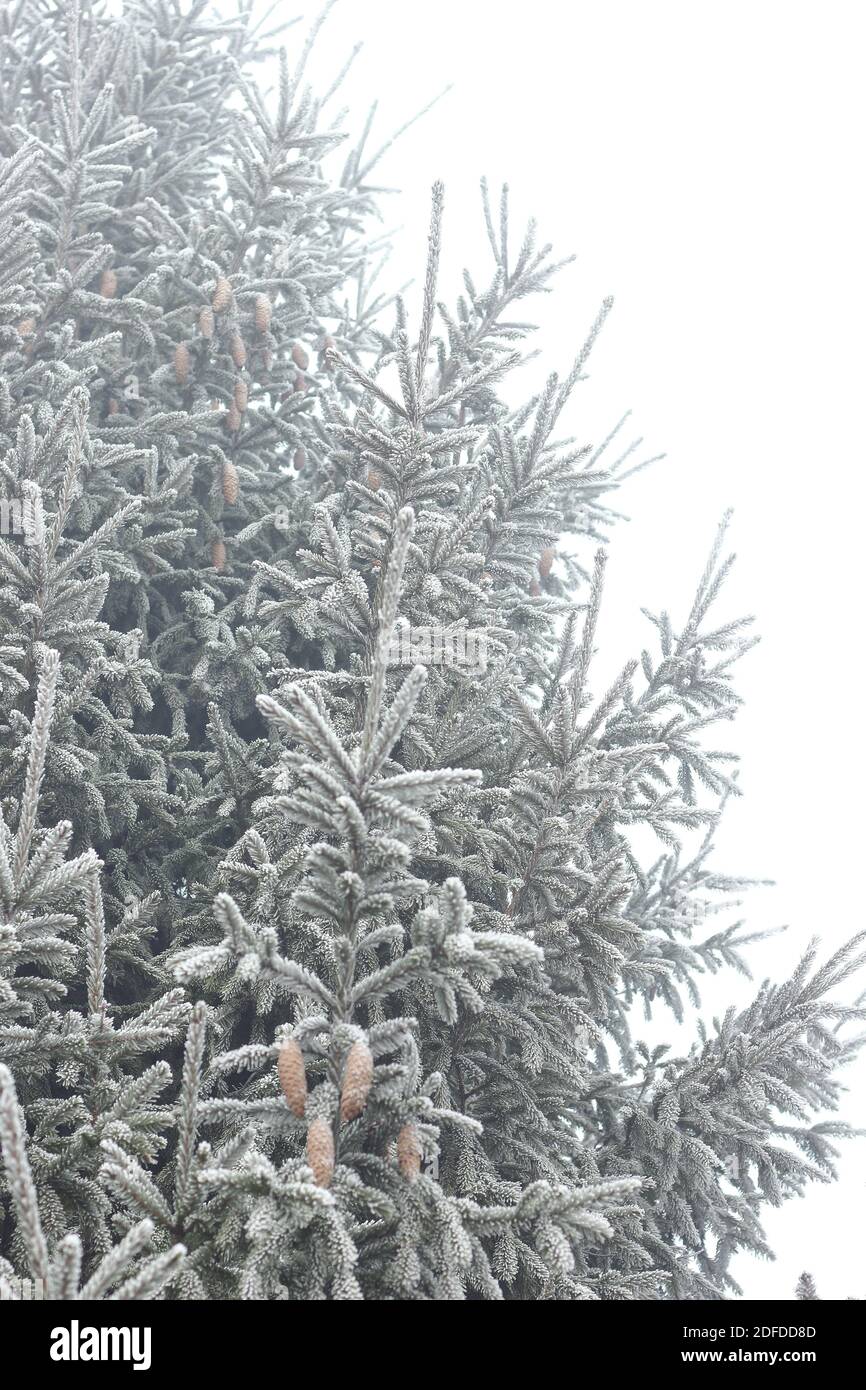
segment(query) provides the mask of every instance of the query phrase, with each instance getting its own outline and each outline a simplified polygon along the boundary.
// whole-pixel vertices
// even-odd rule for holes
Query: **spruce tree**
[[[676,1055],[632,1040],[636,1005],[683,1018],[701,972],[746,968],[741,951],[759,933],[704,925],[747,885],[714,866],[713,834],[726,800],[741,791],[714,731],[736,712],[735,665],[752,644],[749,623],[715,612],[729,564],[721,529],[690,609],[651,617],[655,642],[602,693],[592,687],[613,496],[634,466],[615,429],[597,448],[562,435],[565,413],[611,305],[605,301],[571,368],[521,405],[509,380],[531,334],[521,303],[548,288],[559,266],[532,226],[513,241],[507,200],[481,188],[491,265],[450,306],[438,297],[444,190],[434,188],[426,269],[414,311],[385,291],[368,125],[354,145],[305,71],[314,34],[279,49],[246,2],[229,18],[201,0],[126,0],[124,7],[23,0],[0,13],[0,626],[0,1141],[0,1291],[15,1298],[17,1277],[39,1277],[52,1298],[716,1299],[738,1292],[729,1263],[742,1250],[767,1254],[759,1212],[832,1173],[841,1066],[852,1055],[839,1026],[857,1012],[832,997],[857,964],[857,941],[813,971],[814,954]],[[638,854],[634,826],[652,830],[663,848],[652,864]],[[263,96],[253,74],[264,61],[277,71],[276,92]]]
[[[804,1272],[800,1277],[796,1285],[795,1296],[798,1300],[807,1301],[819,1301],[819,1296],[817,1292],[814,1280],[811,1274]]]

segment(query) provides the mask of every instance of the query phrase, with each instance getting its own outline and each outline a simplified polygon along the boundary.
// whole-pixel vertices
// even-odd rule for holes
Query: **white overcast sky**
[[[755,925],[789,924],[789,932],[754,951],[755,975],[781,979],[813,934],[830,950],[864,925],[861,892],[862,681],[863,429],[861,415],[866,299],[863,157],[865,7],[851,0],[443,0],[344,0],[331,15],[318,45],[313,75],[331,74],[358,38],[365,44],[345,92],[355,128],[369,100],[378,99],[381,138],[450,81],[454,90],[392,150],[381,169],[382,181],[401,189],[387,204],[399,234],[390,274],[394,284],[422,272],[430,184],[439,176],[447,182],[442,297],[455,299],[461,268],[488,269],[477,190],[480,174],[512,186],[515,237],[529,214],[560,253],[578,253],[553,294],[534,307],[544,370],[567,368],[604,294],[617,300],[571,414],[573,431],[596,443],[627,408],[649,454],[666,450],[668,459],[627,483],[619,502],[631,519],[614,533],[598,669],[607,674],[640,649],[648,634],[639,607],[684,614],[721,513],[734,507],[731,538],[740,558],[720,612],[757,614],[764,642],[745,660],[740,685],[747,707],[726,735],[742,759],[743,799],[731,809],[720,837],[722,867],[777,882],[754,893],[749,917]],[[825,1298],[866,1297],[863,1257],[866,1169],[862,1139],[847,1145],[840,1182],[767,1214],[766,1226],[777,1262],[739,1261],[738,1272],[747,1298],[790,1298],[799,1271],[811,1269]],[[850,1073],[844,1118],[866,1126],[866,1065]],[[707,989],[707,1015],[751,993],[749,982],[726,978]]]

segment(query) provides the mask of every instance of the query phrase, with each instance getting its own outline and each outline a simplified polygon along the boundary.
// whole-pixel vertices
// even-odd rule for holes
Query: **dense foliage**
[[[856,962],[851,947],[813,973],[811,957],[679,1057],[632,1043],[635,1004],[683,1015],[701,971],[743,967],[744,928],[711,924],[745,885],[712,866],[712,833],[725,800],[740,791],[716,739],[735,711],[734,666],[752,642],[747,622],[714,616],[727,565],[721,533],[689,610],[653,618],[655,644],[600,693],[591,687],[612,496],[633,466],[614,433],[598,448],[559,436],[567,405],[611,305],[604,303],[571,370],[521,406],[505,382],[531,333],[521,302],[549,286],[557,266],[531,226],[518,242],[483,188],[491,263],[450,308],[437,297],[443,189],[434,190],[426,273],[415,314],[376,289],[381,256],[368,136],[349,146],[305,80],[310,40],[278,52],[246,3],[229,19],[199,0],[125,0],[123,7],[21,0],[0,9],[0,733],[0,1123],[6,1175],[0,1194],[0,1281],[40,1277],[53,1298],[706,1299],[737,1292],[728,1267],[737,1251],[765,1251],[759,1210],[832,1173],[839,1068],[850,1053],[838,1025],[855,1012],[829,1000]],[[636,849],[641,825],[661,840],[661,857],[646,865]],[[273,97],[259,95],[254,64],[277,73]]]

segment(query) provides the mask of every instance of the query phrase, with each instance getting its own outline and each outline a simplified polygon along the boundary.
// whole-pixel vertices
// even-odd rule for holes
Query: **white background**
[[[456,87],[384,160],[380,178],[404,191],[385,204],[399,235],[389,276],[394,284],[422,275],[429,188],[436,176],[447,181],[442,297],[454,301],[464,263],[484,278],[488,264],[477,190],[479,175],[512,185],[515,240],[530,214],[560,254],[579,253],[552,295],[532,307],[544,364],[525,369],[527,391],[544,371],[568,368],[604,294],[615,293],[616,305],[569,416],[573,432],[597,443],[627,407],[648,454],[667,450],[668,459],[627,483],[617,502],[631,518],[614,533],[602,625],[599,681],[638,651],[650,635],[639,607],[685,614],[721,513],[733,505],[732,541],[740,557],[719,613],[756,613],[764,641],[743,663],[740,684],[746,709],[723,735],[742,758],[743,799],[730,809],[719,839],[721,868],[777,881],[751,895],[750,922],[759,927],[789,923],[789,931],[753,951],[755,977],[783,978],[810,937],[820,935],[825,954],[864,925],[860,889],[863,776],[861,646],[864,326],[866,322],[863,185],[863,5],[835,0],[523,0],[361,0],[338,5],[323,31],[311,70],[316,79],[334,73],[357,38],[366,44],[345,90],[355,131],[372,96],[381,102],[376,129],[382,139],[449,81]],[[776,1263],[741,1259],[736,1267],[747,1298],[790,1298],[800,1270],[810,1269],[824,1298],[864,1297],[864,1143],[846,1144],[839,1182],[768,1213],[765,1225]],[[750,982],[726,976],[705,989],[706,1015],[752,995]],[[866,1125],[866,1064],[850,1072],[844,1118]],[[417,283],[407,297],[414,313],[421,293]]]

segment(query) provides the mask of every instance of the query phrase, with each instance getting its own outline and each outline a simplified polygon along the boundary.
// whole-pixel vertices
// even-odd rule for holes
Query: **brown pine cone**
[[[358,1040],[350,1048],[346,1062],[343,1080],[340,1111],[341,1122],[346,1123],[358,1117],[364,1109],[373,1079],[374,1064],[372,1054],[366,1042]]]
[[[224,500],[230,505],[235,505],[238,499],[239,491],[239,476],[235,466],[231,461],[225,460],[222,471],[222,489]]]
[[[202,337],[208,340],[213,338],[215,327],[214,315],[212,309],[205,305],[200,311],[198,321],[199,331]]]
[[[179,343],[175,349],[174,356],[174,367],[176,379],[179,385],[184,386],[188,384],[190,372],[190,355],[188,347],[185,343]]]
[[[302,1050],[296,1039],[291,1039],[280,1047],[278,1054],[277,1069],[281,1087],[292,1113],[298,1118],[302,1118],[305,1112],[307,1092],[305,1068]]]
[[[309,357],[307,352],[301,345],[297,343],[293,346],[291,356],[295,364],[302,372],[306,371],[309,365]]]
[[[397,1158],[398,1164],[405,1177],[410,1181],[414,1181],[420,1173],[422,1149],[417,1130],[414,1124],[408,1123],[401,1128],[397,1138]]]
[[[217,280],[212,299],[212,307],[215,312],[220,313],[228,309],[231,305],[233,301],[233,293],[232,288],[228,280],[221,275]]]
[[[115,271],[109,268],[103,271],[100,278],[99,288],[99,292],[103,297],[110,298],[115,297],[118,286],[118,279]]]
[[[230,354],[235,365],[240,370],[245,366],[247,358],[246,347],[240,334],[236,331],[232,333],[229,346]]]
[[[254,319],[256,330],[262,334],[268,331],[272,315],[272,307],[270,299],[264,294],[258,294],[254,303]]]
[[[227,558],[227,552],[225,544],[222,539],[216,539],[212,542],[211,549],[211,562],[214,568],[219,571],[224,570]]]
[[[321,1187],[329,1188],[333,1174],[335,1154],[333,1134],[329,1122],[321,1117],[317,1117],[310,1124],[307,1135],[306,1148],[307,1161],[312,1170],[316,1184]]]

